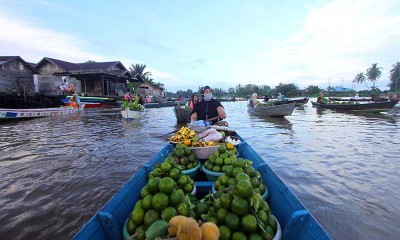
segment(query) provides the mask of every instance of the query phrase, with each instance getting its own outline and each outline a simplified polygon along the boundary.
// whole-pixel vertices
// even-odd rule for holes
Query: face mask
[[[204,100],[206,101],[210,101],[212,98],[212,93],[206,93],[208,94],[204,94]]]

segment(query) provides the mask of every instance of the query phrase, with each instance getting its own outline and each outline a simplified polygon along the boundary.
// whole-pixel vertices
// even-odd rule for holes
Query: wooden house
[[[161,86],[156,86],[148,82],[142,82],[138,87],[139,91],[139,95],[142,97],[150,96],[157,99],[161,99],[165,98],[165,89],[163,84],[159,85]]]
[[[67,83],[68,86],[75,88],[75,92],[87,96],[121,96],[126,89],[128,82],[141,82],[141,79],[134,78],[121,62],[117,61],[109,62],[99,62],[73,63],[51,58],[45,57],[36,65],[35,70],[39,72],[39,91],[47,95],[59,95],[63,93],[60,87],[63,82]]]
[[[34,76],[38,72],[31,66],[33,65],[25,61],[19,56],[0,56],[0,93],[14,94],[22,96],[33,96],[35,93],[35,87]]]

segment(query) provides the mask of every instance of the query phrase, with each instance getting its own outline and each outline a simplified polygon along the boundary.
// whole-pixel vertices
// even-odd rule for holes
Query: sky
[[[375,62],[382,68],[382,75],[375,84],[382,90],[387,89],[389,73],[395,63],[400,61],[400,0],[303,0],[284,0],[280,1],[264,0],[243,1],[235,0],[205,0],[199,1],[187,0],[107,1],[67,0],[52,1],[42,0],[0,0],[0,56],[21,56],[25,61],[38,63],[44,56],[75,63],[91,60],[98,62],[107,61],[121,61],[127,69],[133,64],[145,64],[153,80],[164,84],[167,91],[173,92],[190,89],[195,90],[206,85],[227,90],[238,85],[254,84],[274,87],[281,83],[293,83],[302,89],[314,84],[323,89],[329,86],[341,86],[358,90],[368,89],[365,84],[356,84],[352,82],[357,73],[365,72]]]

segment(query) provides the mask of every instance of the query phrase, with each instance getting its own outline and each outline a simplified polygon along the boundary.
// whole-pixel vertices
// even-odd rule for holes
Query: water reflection
[[[266,122],[272,125],[269,126],[275,127],[281,129],[286,129],[291,130],[292,128],[292,123],[285,117],[280,117],[262,116],[252,116],[253,118],[258,120],[260,122]]]

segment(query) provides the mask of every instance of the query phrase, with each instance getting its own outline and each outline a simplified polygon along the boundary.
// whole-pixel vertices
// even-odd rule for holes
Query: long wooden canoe
[[[61,107],[59,108],[48,108],[26,109],[7,109],[1,108],[0,111],[0,120],[25,119],[32,118],[34,118],[44,117],[48,116],[65,114],[78,112],[80,109],[68,107]]]
[[[250,107],[249,106],[248,111],[252,114],[260,116],[274,116],[279,117],[291,115],[293,111],[296,106],[296,102],[293,102],[289,104],[285,104],[269,106],[266,104],[261,105],[257,105],[257,106],[252,108]]]
[[[331,109],[345,111],[360,111],[375,112],[379,112],[388,111],[392,109],[399,101],[400,100],[390,100],[392,101],[376,102],[371,102],[363,103],[359,102],[351,103],[335,103],[321,104],[316,102],[312,102],[313,107],[327,109]]]
[[[261,173],[262,179],[266,186],[269,192],[269,196],[267,200],[271,210],[278,221],[282,229],[282,239],[289,239],[310,240],[317,239],[319,240],[332,239],[328,234],[294,194],[265,162],[254,150],[248,143],[242,142],[239,146],[238,151],[239,155],[244,158],[253,161],[253,167]],[[148,173],[152,171],[152,166],[163,161],[174,149],[173,144],[168,144],[163,148],[142,168],[131,177],[123,186],[80,230],[73,238],[76,240],[91,240],[122,239],[122,232],[124,223],[129,216],[134,207],[135,203],[140,199],[140,190],[146,185]],[[206,193],[211,191],[214,181],[196,181],[195,177],[195,185],[198,192]],[[240,136],[236,136],[243,140]]]

